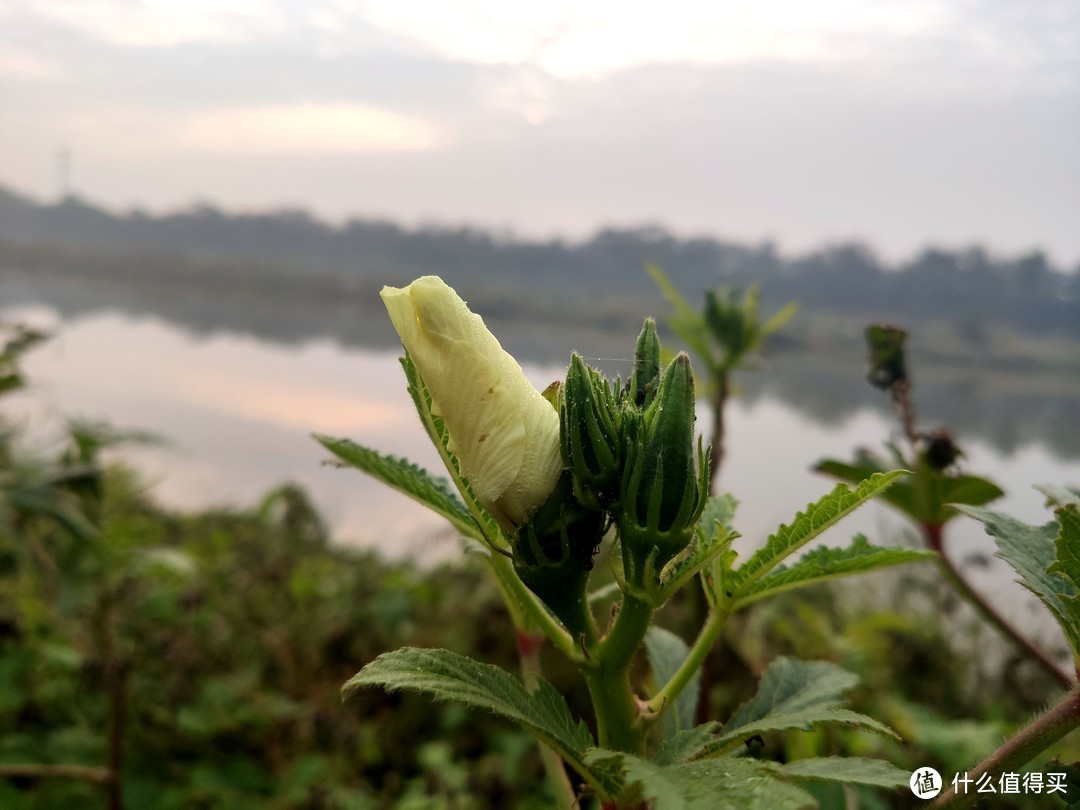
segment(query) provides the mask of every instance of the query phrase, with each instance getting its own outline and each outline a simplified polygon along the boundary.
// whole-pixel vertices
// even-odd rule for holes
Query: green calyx
[[[575,635],[596,633],[584,598],[594,556],[609,525],[615,525],[620,540],[623,587],[641,595],[656,594],[663,567],[690,544],[695,525],[708,498],[708,463],[700,440],[695,437],[694,379],[689,359],[684,352],[660,372],[660,346],[654,321],[646,320],[637,341],[633,373],[625,389],[609,381],[574,353],[558,398],[561,455],[565,468],[551,497],[520,529],[513,540],[514,566],[522,580]]]
[[[625,554],[629,555],[636,571],[644,572],[646,558],[654,556],[652,564],[657,571],[690,543],[693,528],[708,497],[707,463],[700,442],[694,443],[694,382],[689,360],[685,353],[679,355],[665,370],[654,400],[646,410],[628,422],[627,440],[630,448],[621,484],[619,525]]]
[[[622,471],[623,447],[620,432],[620,415],[615,396],[608,383],[596,370],[586,365],[576,352],[572,357],[566,380],[560,394],[561,451],[564,464],[573,476],[578,496],[595,507],[610,501],[617,492],[619,478]]]

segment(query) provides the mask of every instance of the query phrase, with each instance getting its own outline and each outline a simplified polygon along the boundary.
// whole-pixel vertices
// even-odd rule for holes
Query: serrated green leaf
[[[777,711],[759,721],[747,724],[737,729],[726,729],[710,746],[707,753],[712,756],[728,753],[738,748],[751,738],[763,734],[797,730],[808,730],[829,726],[842,726],[872,732],[899,741],[899,735],[892,729],[880,722],[860,713],[844,708],[829,708],[819,706],[808,709],[788,712]]]
[[[780,773],[785,777],[800,780],[820,780],[893,789],[907,787],[911,776],[910,772],[902,770],[886,761],[860,757],[824,757],[797,760],[780,766]]]
[[[731,731],[749,723],[761,720],[778,711],[787,712],[797,711],[821,705],[839,705],[843,695],[858,685],[858,676],[830,662],[816,661],[807,662],[791,657],[779,657],[769,667],[762,676],[757,692],[754,697],[740,705],[725,725],[725,731]]]
[[[1055,540],[1055,561],[1048,569],[1048,574],[1061,576],[1071,583],[1073,591],[1072,595],[1061,594],[1062,601],[1069,614],[1074,625],[1080,628],[1080,508],[1072,504],[1058,508],[1055,513],[1060,531]],[[1080,648],[1074,643],[1074,653],[1080,656]]]
[[[1062,487],[1058,487],[1050,485],[1038,485],[1034,488],[1042,493],[1047,499],[1049,506],[1056,507],[1072,504],[1080,506],[1080,492],[1075,491]]]
[[[746,739],[761,734],[795,729],[808,730],[816,726],[843,724],[895,737],[895,732],[873,719],[844,708],[843,694],[856,686],[859,681],[855,675],[830,662],[804,662],[793,658],[783,657],[777,659],[763,675],[756,695],[737,709],[724,728],[703,752],[709,755],[722,754],[734,749]]]
[[[645,639],[645,647],[648,661],[654,679],[659,686],[668,682],[688,656],[690,651],[685,641],[673,633],[654,624],[648,630]],[[666,708],[660,719],[661,738],[666,740],[683,731],[691,729],[694,725],[700,689],[700,671],[699,669],[675,700],[673,705]]]
[[[955,474],[934,470],[921,458],[913,465],[914,471],[911,475],[889,487],[881,496],[883,500],[921,525],[946,523],[958,515],[955,505],[981,506],[1003,496],[1003,491],[991,481],[977,476]],[[817,471],[854,483],[887,469],[887,464],[872,453],[862,450],[857,453],[855,461],[850,463],[831,459],[821,461],[814,467]],[[907,464],[895,446],[889,445],[899,465]]]
[[[438,700],[458,702],[471,707],[484,709],[520,725],[554,749],[582,775],[589,776],[583,753],[594,744],[585,723],[574,721],[565,700],[547,681],[538,678],[538,686],[530,692],[515,676],[501,669],[443,649],[423,649],[406,647],[380,655],[347,682],[343,688],[345,694],[364,686],[380,686],[390,691],[408,690],[429,694]]]
[[[662,602],[669,598],[713,561],[727,553],[732,543],[740,535],[730,527],[738,501],[730,494],[720,496],[709,498],[695,529],[693,542],[686,554],[675,558],[661,572],[661,587],[658,601]]]
[[[956,476],[942,476],[945,482],[942,488],[942,502],[947,505],[962,505],[981,506],[1003,496],[1005,492],[994,483],[984,478],[971,475],[958,475]]]
[[[1057,551],[1056,547],[1061,528],[1056,521],[1038,527],[1025,524],[1007,515],[976,507],[958,507],[965,513],[984,524],[986,532],[995,538],[999,556],[1011,565],[1020,576],[1020,582],[1040,599],[1053,614],[1064,631],[1075,656],[1080,656],[1080,615],[1077,611],[1077,588],[1072,579],[1061,573],[1062,569],[1050,570],[1055,563]]]
[[[814,466],[814,470],[848,482],[857,484],[876,473],[887,471],[885,466],[877,457],[861,450],[854,462],[846,462],[835,459],[823,459]]]
[[[741,595],[735,605],[737,609],[765,597],[798,587],[802,587],[834,578],[912,562],[935,559],[937,554],[928,551],[898,548],[883,548],[872,546],[864,535],[856,535],[850,546],[843,548],[819,547],[809,552],[790,567],[781,565],[757,581]]]
[[[617,773],[621,778],[622,789],[617,796],[619,806],[629,806],[651,801],[656,810],[800,810],[817,806],[812,797],[801,789],[776,778],[776,765],[758,760],[732,758],[661,766],[632,755],[593,748],[586,756],[587,763],[612,777]]]
[[[736,601],[749,591],[755,582],[784,560],[870,499],[885,490],[901,476],[907,474],[902,470],[878,473],[859,483],[853,490],[841,482],[831,492],[796,515],[791,524],[781,526],[776,533],[769,537],[764,546],[734,572],[730,589]]]
[[[465,505],[449,488],[449,482],[435,477],[422,468],[404,459],[382,454],[347,439],[338,439],[322,435],[313,437],[346,465],[356,468],[429,508],[449,521],[465,536],[479,540],[483,537]]]
[[[722,724],[715,722],[709,722],[681,732],[662,742],[652,760],[656,765],[671,765],[692,760],[707,749],[722,730]]]

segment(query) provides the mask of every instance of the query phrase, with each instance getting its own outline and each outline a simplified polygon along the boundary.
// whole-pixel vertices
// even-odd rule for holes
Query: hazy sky
[[[302,206],[336,219],[352,215],[512,229],[521,234],[583,236],[602,224],[662,223],[678,231],[741,239],[775,238],[786,252],[854,236],[890,256],[904,256],[929,243],[953,247],[979,240],[1004,253],[1042,246],[1060,263],[1080,262],[1080,3],[1075,0],[955,0],[951,2],[819,0],[636,3],[626,0],[470,0],[0,0],[0,183],[46,199],[58,194],[57,150],[71,149],[71,184],[79,194],[114,207],[173,208],[204,200],[240,209]]]

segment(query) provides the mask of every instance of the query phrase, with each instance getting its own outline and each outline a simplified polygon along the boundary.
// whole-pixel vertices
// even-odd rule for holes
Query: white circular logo
[[[941,775],[935,769],[928,767],[920,767],[912,773],[909,783],[910,788],[914,795],[921,799],[931,799],[939,794],[943,786]]]

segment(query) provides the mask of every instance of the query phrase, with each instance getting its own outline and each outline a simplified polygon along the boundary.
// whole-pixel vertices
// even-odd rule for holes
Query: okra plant
[[[960,464],[964,454],[948,430],[941,428],[930,431],[919,430],[913,395],[914,386],[908,367],[905,349],[907,332],[894,326],[871,325],[866,330],[869,359],[868,382],[891,395],[901,425],[906,451],[899,442],[887,442],[888,460],[867,449],[859,449],[852,461],[824,459],[815,466],[817,471],[851,482],[857,482],[876,472],[900,465],[913,472],[883,495],[883,500],[917,525],[927,548],[936,552],[942,571],[958,593],[1023,654],[1039,665],[1044,672],[1065,688],[1071,687],[1075,679],[1061,669],[1051,656],[1018,630],[1014,622],[973,586],[964,570],[954,562],[946,547],[945,527],[964,512],[963,507],[981,507],[1001,497],[1005,493],[989,479],[961,471]]]
[[[891,789],[907,785],[910,774],[883,761],[856,757],[827,757],[779,763],[746,756],[749,742],[761,736],[839,724],[895,737],[883,724],[846,708],[844,697],[857,678],[832,663],[779,658],[763,673],[757,693],[724,721],[694,725],[699,668],[731,615],[765,597],[840,576],[925,559],[929,552],[873,546],[861,535],[845,548],[818,548],[795,557],[821,533],[904,475],[903,470],[881,471],[852,486],[842,483],[771,534],[760,548],[743,559],[733,548],[735,500],[727,495],[709,497],[708,453],[695,433],[694,377],[685,353],[661,368],[661,349],[654,323],[647,319],[637,341],[629,381],[609,380],[574,353],[564,381],[540,393],[528,382],[517,363],[450,287],[436,277],[423,277],[403,289],[385,288],[381,294],[406,351],[401,363],[422,425],[440,454],[449,480],[345,439],[317,437],[341,464],[356,467],[447,518],[496,579],[518,630],[522,677],[447,650],[406,648],[386,653],[364,666],[344,687],[346,693],[365,687],[417,691],[493,712],[529,730],[542,744],[553,794],[561,806],[592,800],[604,807],[803,808],[816,803],[800,785],[810,779]],[[655,611],[695,577],[701,580],[710,609],[690,643],[653,622]],[[563,697],[541,676],[539,651],[545,640],[577,667],[591,697],[592,718],[575,717]],[[618,587],[595,588],[594,577],[604,559]],[[644,679],[635,663],[643,653],[650,674]],[[601,611],[614,590],[615,606]]]

